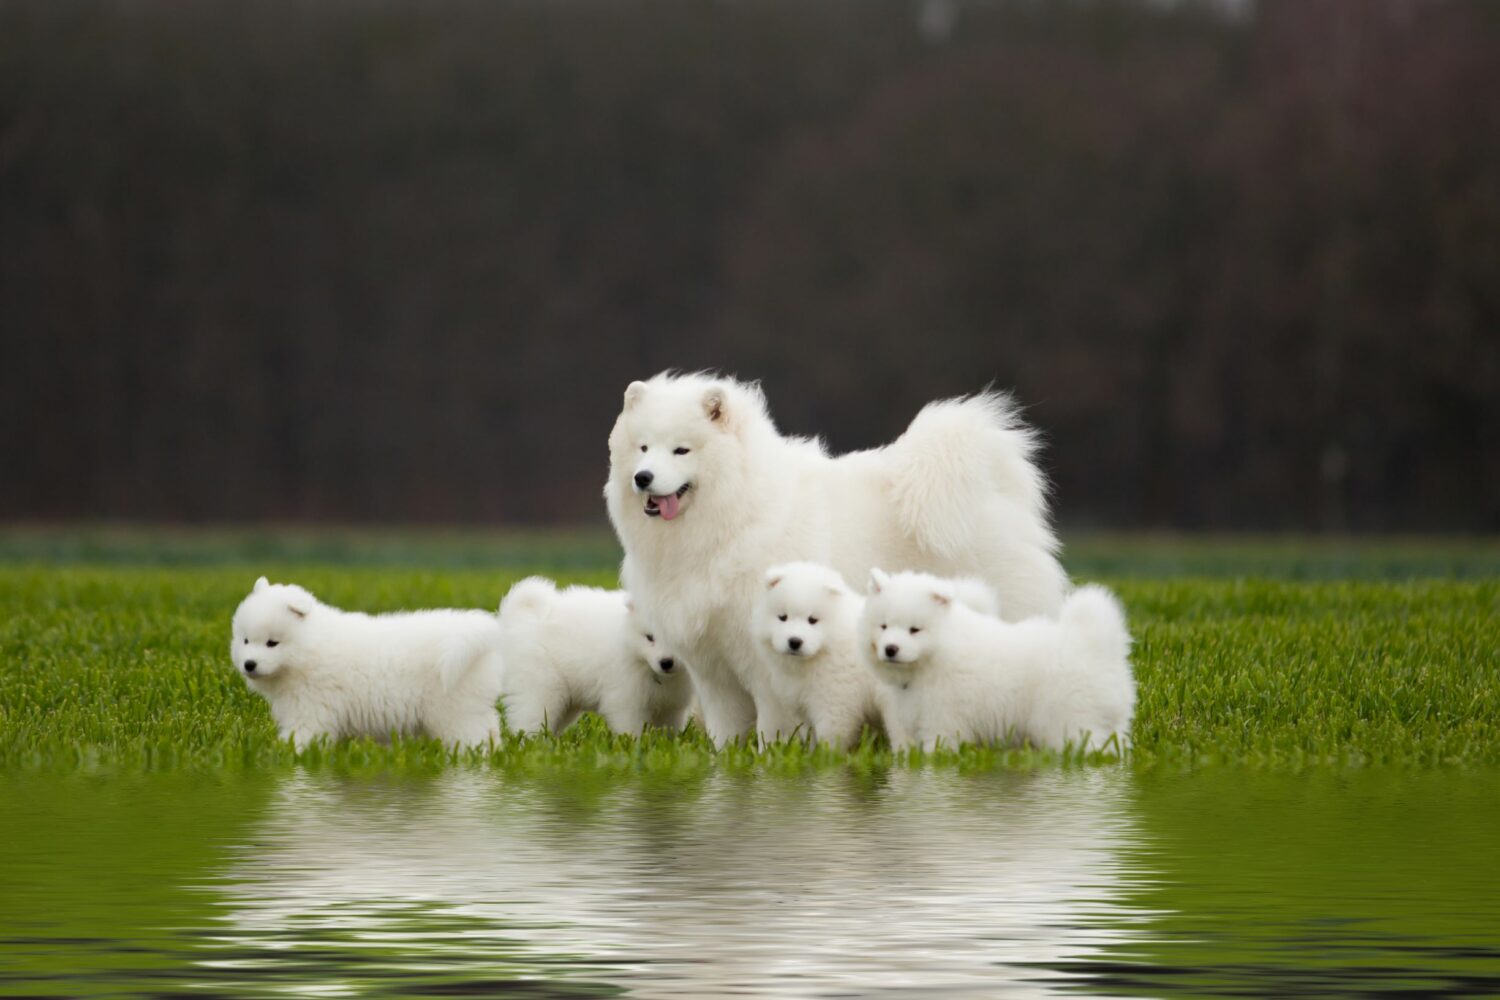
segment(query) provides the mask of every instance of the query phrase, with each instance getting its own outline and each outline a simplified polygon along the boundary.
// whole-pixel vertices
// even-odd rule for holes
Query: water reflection
[[[450,772],[428,780],[352,781],[302,774],[287,778],[211,886],[224,911],[199,963],[218,988],[241,994],[284,990],[340,996],[389,994],[526,994],[681,996],[746,992],[786,996],[1010,993],[1041,995],[1085,985],[1088,959],[1129,941],[1148,914],[1127,904],[1126,895],[1145,877],[1132,869],[1131,783],[1125,771],[1095,770],[975,775],[898,771],[874,778],[839,772],[782,780],[717,773],[665,781],[506,780],[493,774]]]

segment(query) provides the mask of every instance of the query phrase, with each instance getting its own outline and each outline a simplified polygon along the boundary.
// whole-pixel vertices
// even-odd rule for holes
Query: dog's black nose
[[[250,660],[246,660],[243,668],[246,673],[254,673],[256,669],[257,665],[256,661]]]
[[[799,650],[802,646],[803,642],[800,637],[791,637],[787,640],[789,649],[794,651]]]
[[[663,658],[659,660],[659,666],[663,672],[670,672],[674,669],[675,663],[674,658]]]
[[[650,471],[640,471],[635,474],[634,481],[637,487],[641,489],[645,489],[650,485],[654,478],[654,474]]]
[[[885,647],[884,651],[887,658],[893,659],[899,652],[899,646],[892,644],[890,644]]]

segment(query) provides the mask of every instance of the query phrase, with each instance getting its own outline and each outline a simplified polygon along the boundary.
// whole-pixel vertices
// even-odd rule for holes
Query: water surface
[[[507,775],[458,769],[431,776],[351,776],[301,771],[269,775],[0,776],[0,993],[62,996],[707,996],[737,993],[778,996],[1321,995],[1480,995],[1500,993],[1500,776],[1489,772],[1355,771],[1294,774],[1212,769],[1185,774],[1088,768],[993,772],[828,770],[794,777],[724,773]]]

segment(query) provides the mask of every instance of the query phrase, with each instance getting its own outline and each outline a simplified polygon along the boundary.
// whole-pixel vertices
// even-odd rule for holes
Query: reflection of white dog
[[[648,627],[636,619],[623,592],[576,586],[559,591],[551,580],[533,576],[514,585],[500,605],[505,667],[503,696],[507,726],[516,731],[563,730],[585,711],[597,711],[613,731],[637,734],[647,725],[680,729],[684,724],[693,689],[685,670]]]
[[[437,610],[374,616],[346,612],[321,603],[300,585],[272,585],[262,576],[234,614],[231,656],[252,689],[267,699],[282,736],[302,745],[316,736],[386,738],[392,733],[433,736],[449,744],[476,745],[500,735],[496,701],[500,693],[499,626],[495,615],[481,611]]]
[[[857,627],[863,599],[849,590],[841,576],[828,567],[810,563],[790,563],[769,568],[763,591],[755,604],[751,626],[770,688],[807,735],[842,749],[858,744],[864,725],[883,729],[884,713],[879,698],[885,692],[861,656]]]
[[[1045,510],[1042,478],[1030,459],[1035,441],[1004,397],[990,394],[930,404],[896,442],[884,448],[832,458],[817,441],[784,438],[777,432],[758,387],[728,379],[664,374],[630,385],[610,438],[611,474],[605,490],[610,516],[627,554],[621,576],[648,616],[689,662],[711,737],[722,743],[755,727],[768,734],[793,728],[787,710],[769,690],[757,690],[758,672],[748,660],[750,610],[770,564],[796,560],[822,561],[850,579],[861,578],[875,565],[923,568],[949,575],[978,575],[996,588],[1008,617],[1056,612],[1067,586]]]
[[[861,626],[862,648],[890,689],[896,723],[905,740],[930,750],[941,740],[948,745],[1026,740],[1036,746],[1060,749],[1068,743],[1099,748],[1112,741],[1122,750],[1128,743],[1136,691],[1128,658],[1130,638],[1121,606],[1109,591],[1097,585],[1082,586],[1065,600],[1058,620],[1036,618],[1013,624],[966,608],[952,582],[912,571],[889,575],[873,569]]]

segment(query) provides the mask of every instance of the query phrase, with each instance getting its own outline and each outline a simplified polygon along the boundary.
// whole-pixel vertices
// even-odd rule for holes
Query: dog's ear
[[[943,607],[950,606],[954,598],[951,588],[944,586],[935,586],[931,592],[931,596],[935,603]]]
[[[287,606],[289,611],[298,618],[305,618],[317,601],[311,593],[299,586],[293,586],[288,588]]]
[[[878,568],[872,568],[870,572],[870,576],[868,592],[872,594],[879,594],[889,582],[889,577],[885,572]]]
[[[763,578],[767,590],[774,589],[783,579],[785,574],[781,567],[777,566],[773,566],[766,571]]]
[[[703,410],[710,421],[721,426],[728,426],[728,415],[726,403],[727,394],[723,386],[717,385],[712,385],[705,391],[702,401]]]
[[[252,591],[258,593],[270,586],[267,576],[261,576],[256,581]]]
[[[639,400],[646,390],[646,384],[638,380],[629,384],[624,394],[624,408],[629,409]]]
[[[845,596],[846,591],[839,587],[830,585],[826,588],[828,593],[835,598],[841,598]]]

